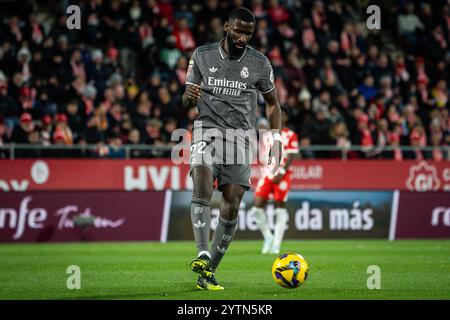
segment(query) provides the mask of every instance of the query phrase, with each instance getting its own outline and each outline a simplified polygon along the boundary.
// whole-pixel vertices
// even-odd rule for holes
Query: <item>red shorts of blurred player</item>
[[[281,181],[277,184],[273,182],[269,177],[264,177],[259,180],[255,192],[255,197],[260,197],[266,200],[269,200],[271,195],[273,195],[273,200],[277,202],[286,202],[288,194],[290,190],[291,184],[291,173],[289,172],[284,175]]]

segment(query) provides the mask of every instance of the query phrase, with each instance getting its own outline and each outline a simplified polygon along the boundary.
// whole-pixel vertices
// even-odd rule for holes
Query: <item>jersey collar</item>
[[[219,53],[222,59],[228,58],[229,57],[224,50],[223,50],[221,45],[225,38],[223,38],[219,41],[219,45],[218,47]],[[243,53],[242,54],[237,61],[240,62],[243,58],[248,50],[248,46],[246,46]]]

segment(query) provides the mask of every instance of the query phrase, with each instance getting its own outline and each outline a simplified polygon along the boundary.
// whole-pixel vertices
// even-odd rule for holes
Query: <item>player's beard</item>
[[[245,45],[242,49],[237,48],[228,33],[226,36],[226,40],[228,44],[229,51],[230,57],[233,58],[241,56],[245,49]]]

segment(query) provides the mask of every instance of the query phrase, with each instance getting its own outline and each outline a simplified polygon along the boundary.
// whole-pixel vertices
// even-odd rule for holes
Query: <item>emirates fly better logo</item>
[[[426,161],[422,161],[416,165],[412,165],[410,168],[409,175],[408,179],[406,183],[408,190],[413,191],[422,191],[420,192],[429,191],[437,191],[439,188],[441,183],[437,175],[436,167],[432,165],[428,165]]]

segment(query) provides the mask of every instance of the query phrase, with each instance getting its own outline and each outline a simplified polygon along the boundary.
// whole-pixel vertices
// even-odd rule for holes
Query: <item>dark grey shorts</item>
[[[215,142],[193,141],[190,151],[190,174],[192,174],[192,170],[197,167],[207,167],[212,171],[214,180],[217,179],[218,183],[218,189],[222,191],[222,186],[229,184],[236,184],[244,186],[248,190],[251,185],[250,181],[251,173],[251,155],[248,149],[240,147],[235,144],[225,143],[219,144]],[[230,155],[230,152],[224,153],[231,148],[234,148],[234,153],[227,160],[227,154]]]

